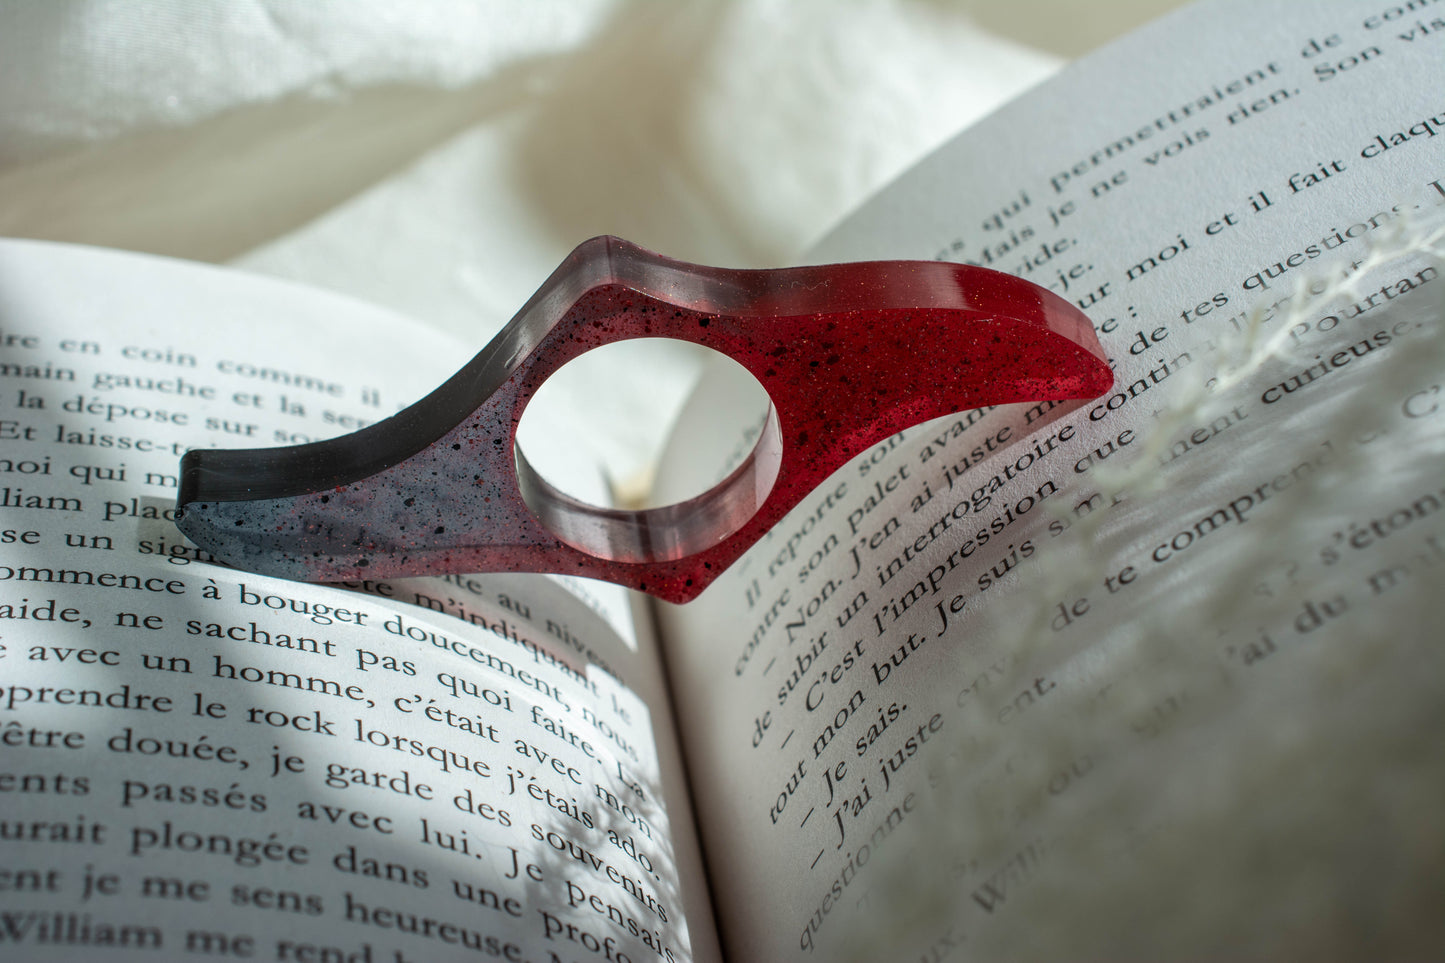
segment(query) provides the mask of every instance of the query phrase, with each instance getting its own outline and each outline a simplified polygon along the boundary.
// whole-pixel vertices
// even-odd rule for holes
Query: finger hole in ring
[[[637,510],[605,508],[580,501],[554,487],[528,463],[519,445],[514,449],[519,487],[523,500],[544,527],[564,543],[604,560],[626,562],[672,561],[711,548],[744,526],[765,502],[777,479],[782,459],[782,430],[775,410],[770,404],[764,426],[749,455],[720,483],[692,498],[661,507]]]

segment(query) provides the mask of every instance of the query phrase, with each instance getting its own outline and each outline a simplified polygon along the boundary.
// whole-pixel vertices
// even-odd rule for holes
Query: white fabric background
[[[736,266],[786,264],[858,202],[951,134],[1085,49],[1178,0],[1022,0],[994,4],[916,0],[749,0],[675,3],[656,0],[148,0],[13,0],[0,7],[0,234],[98,244],[234,264],[351,293],[456,334],[479,349],[573,245],[594,234],[615,233],[675,257]],[[572,424],[614,478],[637,480],[696,373],[698,355],[681,345],[647,343],[567,384],[537,417],[542,426]]]

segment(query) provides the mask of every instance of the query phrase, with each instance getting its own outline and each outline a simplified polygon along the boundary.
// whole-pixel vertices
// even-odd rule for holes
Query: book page
[[[247,275],[133,255],[10,241],[0,247],[0,805],[0,957],[32,959],[214,958],[385,963],[430,959],[579,960],[715,960],[717,949],[666,694],[648,625],[632,622],[625,595],[602,585],[523,575],[458,575],[325,586],[284,582],[222,567],[182,538],[173,524],[179,456],[189,447],[289,444],[327,437],[386,417],[451,375],[467,350],[366,305]]]
[[[930,422],[886,440],[840,471],[694,604],[661,612],[726,951],[744,960],[1420,957],[1438,943],[1442,860],[1439,633],[1445,463],[1439,217],[1445,209],[1445,7],[1337,1],[1218,3],[1188,9],[1079,64],[944,147],[845,224],[816,251],[816,261],[913,257],[967,261],[1027,277],[1076,303],[1092,320],[1117,376],[1109,394],[1083,403],[1002,406]],[[700,472],[704,439],[684,426],[663,475]],[[716,449],[731,452],[746,435],[750,411]]]

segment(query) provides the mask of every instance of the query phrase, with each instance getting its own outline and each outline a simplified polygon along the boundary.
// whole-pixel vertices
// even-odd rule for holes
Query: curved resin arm
[[[391,418],[344,437],[290,448],[190,451],[182,459],[178,525],[191,539],[228,564],[270,575],[313,581],[492,571],[552,572],[606,579],[676,602],[693,598],[805,496],[852,457],[909,425],[965,409],[1010,402],[1092,397],[1108,390],[1113,378],[1088,319],[1071,304],[1028,282],[984,269],[937,262],[871,262],[770,270],[728,270],[675,262],[615,238],[599,237],[579,245],[492,342],[435,392]],[[723,482],[694,499],[657,509],[628,512],[585,505],[554,489],[531,469],[514,442],[522,412],[540,385],[566,362],[602,344],[648,336],[692,341],[732,357],[754,376],[770,396],[772,412],[751,456]]]

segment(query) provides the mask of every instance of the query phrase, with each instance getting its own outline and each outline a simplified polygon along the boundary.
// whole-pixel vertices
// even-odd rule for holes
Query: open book
[[[843,469],[692,605],[649,607],[611,587],[506,573],[310,587],[215,566],[172,527],[178,457],[188,447],[297,443],[355,429],[422,395],[474,351],[363,305],[244,275],[130,255],[13,241],[0,248],[0,955],[7,959],[263,959],[320,963],[489,958],[547,961],[1422,955],[1440,939],[1443,668],[1438,642],[1445,513],[1439,213],[1445,209],[1445,22],[1431,4],[1216,2],[1180,13],[1079,64],[940,150],[827,239],[816,259],[935,257],[969,261],[1032,277],[1088,312],[1117,368],[1115,390],[1099,400],[972,411],[903,432]],[[757,414],[726,375],[704,382],[658,468],[658,497],[719,478],[745,447]]]

